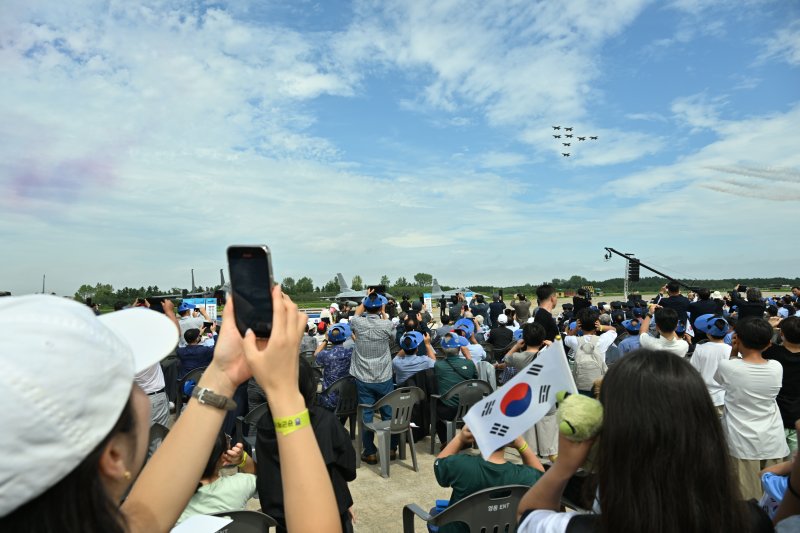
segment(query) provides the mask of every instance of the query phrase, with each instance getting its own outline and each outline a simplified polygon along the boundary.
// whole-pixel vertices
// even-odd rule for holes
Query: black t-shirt
[[[669,308],[673,309],[677,312],[679,321],[685,321],[688,317],[689,306],[691,302],[687,297],[679,294],[680,295],[671,296],[667,298],[663,298],[657,303],[664,308]]]
[[[489,312],[492,326],[497,325],[497,319],[499,315],[503,313],[506,306],[504,302],[500,301],[492,302],[489,306]]]
[[[504,355],[509,347],[513,340],[513,333],[509,328],[504,325],[493,327],[489,332],[489,338],[488,342],[492,345],[494,354],[496,358]]]
[[[773,345],[763,352],[763,358],[779,361],[783,368],[783,375],[782,386],[776,399],[780,410],[784,426],[791,429],[795,428],[795,421],[800,419],[800,353],[791,352],[783,346]]]
[[[543,308],[539,307],[534,315],[534,323],[537,323],[544,327],[546,334],[546,339],[552,342],[559,333],[557,323],[550,312]]]
[[[407,300],[401,300],[400,305],[402,312],[408,313],[408,312],[411,307],[411,303]]]

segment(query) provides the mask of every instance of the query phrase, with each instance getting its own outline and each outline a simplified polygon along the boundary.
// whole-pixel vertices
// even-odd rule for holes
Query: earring
[[[130,471],[126,470],[123,475],[124,478],[129,481],[129,479],[130,481],[132,476]]]

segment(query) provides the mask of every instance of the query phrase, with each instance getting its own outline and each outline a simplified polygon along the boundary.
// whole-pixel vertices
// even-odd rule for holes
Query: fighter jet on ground
[[[557,139],[561,138],[561,135],[553,135],[553,137]]]
[[[433,301],[438,300],[442,298],[450,298],[455,295],[459,293],[463,294],[467,292],[471,292],[470,288],[463,287],[448,291],[444,291],[440,286],[435,278],[434,278],[432,282],[431,297]]]
[[[599,138],[596,136],[590,136],[590,138],[589,136],[590,140],[596,140]]]
[[[552,126],[553,130],[559,130],[561,129],[560,126]]]
[[[562,143],[563,146],[568,146],[566,147],[570,146],[570,143]]]
[[[564,127],[565,131],[571,131],[574,129],[571,127],[565,127],[565,129]]]
[[[345,279],[341,273],[337,273],[337,280],[340,288],[340,292],[334,296],[325,298],[325,299],[338,301],[349,300],[360,302],[367,296],[367,290],[355,290],[350,288]],[[385,293],[386,298],[392,297],[390,293]]]
[[[570,155],[570,153],[562,153],[562,156],[567,157],[571,156]]]
[[[580,141],[585,141],[586,139],[586,137],[578,137],[576,138]]]

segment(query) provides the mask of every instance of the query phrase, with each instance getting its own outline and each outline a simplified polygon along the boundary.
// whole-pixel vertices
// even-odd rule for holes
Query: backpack
[[[593,388],[594,381],[604,376],[607,370],[607,366],[605,362],[605,353],[599,349],[599,336],[592,335],[578,337],[578,347],[575,351],[575,364],[574,377],[578,390],[591,391]]]

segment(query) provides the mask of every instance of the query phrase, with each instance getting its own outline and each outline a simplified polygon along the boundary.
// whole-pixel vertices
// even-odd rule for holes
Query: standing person
[[[640,343],[642,348],[654,350],[666,350],[671,352],[680,357],[684,357],[689,349],[689,344],[675,332],[678,327],[679,317],[678,312],[673,309],[669,308],[664,309],[655,304],[649,304],[649,309],[641,324],[640,331]],[[656,319],[656,329],[659,335],[657,338],[649,334],[649,330],[652,318]]]
[[[573,298],[573,316],[577,317],[578,312],[582,309],[586,308],[591,307],[591,295],[588,289],[580,288],[576,290],[576,294]]]
[[[356,314],[350,319],[350,325],[355,336],[355,346],[351,362],[350,373],[356,380],[359,403],[371,405],[394,389],[390,349],[390,341],[394,331],[391,321],[386,319],[383,310],[387,302],[385,297],[369,288],[368,295],[356,309]],[[378,463],[377,448],[374,443],[374,432],[365,430],[362,434],[363,451],[361,459],[368,464],[373,465]],[[386,406],[380,409],[382,420],[388,420],[391,416],[391,407]],[[373,419],[373,410],[364,409],[363,414],[363,422],[370,423]],[[391,448],[392,459],[394,458],[399,440],[397,436],[393,434]]]
[[[492,302],[489,306],[490,327],[497,324],[498,317],[503,313],[505,308],[505,304],[502,300],[502,298],[499,294],[495,293],[492,297]]]
[[[721,317],[715,317],[712,313],[696,317],[695,324],[696,331],[703,333],[708,341],[698,344],[690,360],[691,365],[698,370],[703,378],[715,407],[722,417],[724,405],[725,390],[714,378],[719,366],[720,361],[728,360],[730,356],[730,347],[724,343],[725,336],[728,332],[729,324]]]
[[[695,322],[698,317],[708,314],[722,316],[722,302],[717,300],[711,299],[711,291],[707,288],[700,288],[697,292],[698,299],[690,303],[688,308],[690,324],[694,327],[695,332],[694,341],[696,343],[706,338],[706,334],[696,329]]]
[[[606,353],[617,337],[616,329],[612,326],[599,324],[599,312],[589,308],[584,308],[578,313],[577,324],[583,335],[577,336],[573,330],[564,338],[564,344],[575,351],[575,379],[577,388],[580,393],[590,397],[594,397],[593,387],[596,380],[601,378],[607,372]]]
[[[315,363],[321,367],[323,372],[322,389],[326,389],[339,379],[349,375],[353,350],[353,346],[345,346],[345,342],[351,338],[352,333],[349,324],[336,324],[330,330],[326,339],[317,349],[315,353]],[[338,392],[330,394],[320,394],[318,398],[318,404],[332,411],[336,409],[338,401]]]
[[[781,462],[790,452],[785,440],[784,426],[776,400],[782,384],[783,369],[779,361],[763,359],[762,352],[769,346],[772,335],[772,328],[764,318],[749,318],[737,321],[734,332],[729,360],[720,361],[715,379],[725,391],[725,410],[722,421],[726,433],[729,451],[737,468],[740,490],[745,498],[761,499],[763,491],[760,481],[760,471],[764,468]]]
[[[543,284],[536,289],[538,307],[534,315],[534,322],[540,324],[545,330],[545,339],[551,342],[554,341],[559,332],[557,323],[552,314],[558,303],[558,298],[556,289],[551,284]]]
[[[214,351],[214,347],[206,346],[202,344],[203,340],[200,329],[193,328],[185,331],[183,336],[186,343],[185,347],[179,347],[176,351],[179,361],[179,370],[178,379],[183,378],[188,372],[197,368],[207,367],[210,363],[213,357]],[[178,392],[183,394],[183,391]]]
[[[689,312],[690,300],[680,292],[680,284],[675,281],[670,281],[662,288],[657,299],[656,303],[663,308],[673,309],[677,314],[678,322],[685,324],[689,317]],[[668,296],[663,296],[665,291]]]
[[[737,308],[737,318],[741,319],[749,317],[763,318],[766,308],[766,304],[763,300],[761,290],[755,287],[747,287],[739,284],[730,293],[732,305]],[[745,292],[746,299],[741,299],[740,292]]]
[[[527,300],[526,296],[521,293],[517,293],[515,298],[510,305],[514,308],[516,318],[520,325],[525,324],[530,316],[530,310],[531,302]]]
[[[404,313],[408,313],[408,312],[411,307],[411,303],[408,298],[410,298],[408,294],[403,294],[402,297],[400,304],[401,311]]]
[[[600,392],[600,401],[603,406],[602,438],[574,442],[560,435],[558,459],[524,496],[518,507],[519,533],[564,533],[571,531],[687,533],[712,532],[753,533],[772,530],[768,517],[756,504],[745,503],[739,493],[730,458],[718,449],[725,437],[718,417],[702,379],[687,361],[663,351],[638,350],[622,358],[609,369]],[[593,445],[596,445],[595,465],[597,480],[596,497],[601,514],[580,514],[573,512],[560,512],[562,496],[567,483],[585,462]]]
[[[180,337],[178,347],[184,347],[187,343],[184,338],[184,335],[187,330],[194,329],[202,330],[204,326],[204,322],[211,322],[204,307],[196,307],[195,305],[182,302],[177,309],[179,316]],[[192,316],[192,311],[197,309],[201,316]]]
[[[782,385],[777,397],[777,403],[780,411],[787,443],[792,452],[796,452],[798,447],[795,426],[795,421],[800,420],[800,317],[792,316],[782,320],[779,327],[782,341],[780,345],[772,345],[763,352],[764,359],[779,361],[783,369]]]
[[[473,299],[470,304],[470,309],[475,317],[479,316],[483,317],[484,324],[489,327],[491,326],[489,314],[489,305],[485,301],[484,295],[478,294]]]

